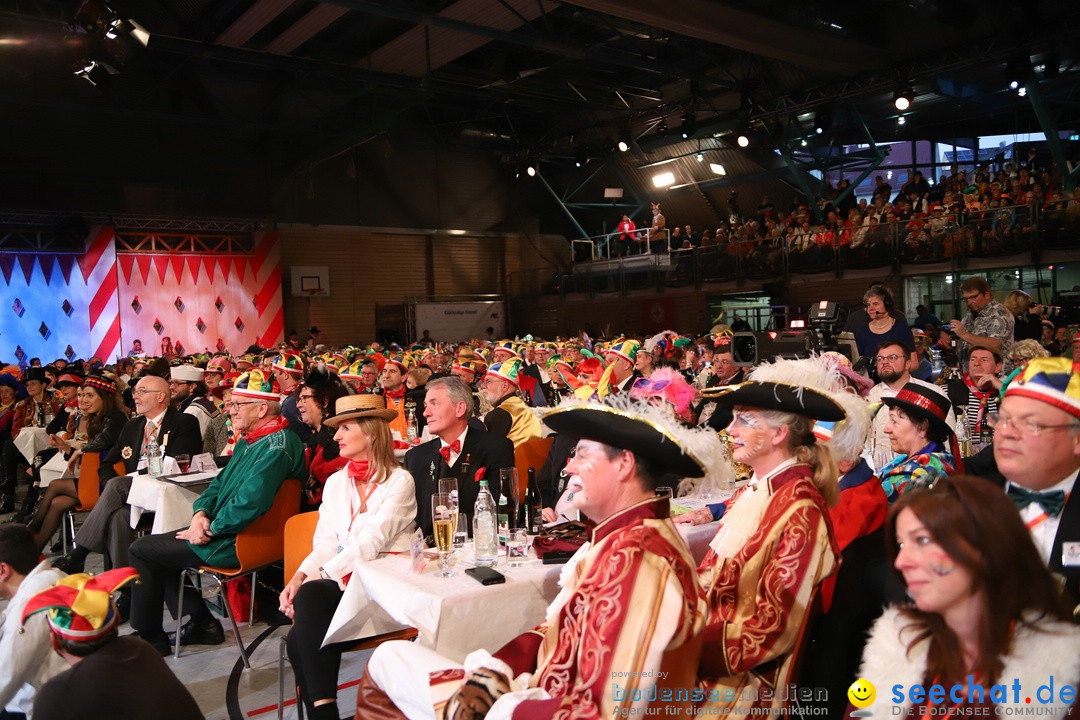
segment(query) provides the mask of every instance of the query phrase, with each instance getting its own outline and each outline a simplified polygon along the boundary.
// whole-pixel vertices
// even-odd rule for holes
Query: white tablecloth
[[[410,627],[419,630],[418,643],[458,662],[476,648],[497,649],[510,640],[540,623],[545,616],[547,606],[558,594],[558,578],[563,565],[546,565],[534,558],[521,567],[511,568],[501,561],[496,569],[507,577],[504,584],[484,586],[462,571],[473,565],[471,551],[467,546],[454,568],[457,574],[449,578],[437,577],[438,560],[429,561],[423,575],[409,575],[410,559],[406,556],[388,556],[366,563],[353,575],[324,642],[339,642]]]
[[[144,512],[155,512],[154,520],[151,532],[155,534],[178,530],[187,526],[193,513],[193,503],[207,485],[201,484],[191,488],[143,475],[134,475],[127,502],[131,507],[130,525],[135,528]]]
[[[48,435],[45,427],[23,427],[13,442],[24,457],[28,463],[32,463],[35,455],[48,447]]]

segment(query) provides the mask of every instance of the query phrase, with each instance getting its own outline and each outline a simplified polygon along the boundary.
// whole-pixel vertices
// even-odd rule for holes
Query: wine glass
[[[459,511],[458,479],[455,477],[444,477],[439,479],[438,484],[438,492],[448,494],[455,512]]]
[[[431,498],[434,535],[439,555],[440,577],[452,577],[455,573],[449,570],[448,565],[449,558],[453,549],[453,538],[458,514],[452,505],[449,493],[434,493]]]

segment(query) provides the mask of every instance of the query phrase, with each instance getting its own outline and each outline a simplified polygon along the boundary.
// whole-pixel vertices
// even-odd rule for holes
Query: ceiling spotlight
[[[657,126],[657,133],[662,134],[666,133],[668,129],[668,126],[665,119],[661,119]]]
[[[898,125],[904,125],[906,124],[906,120],[905,116],[901,115],[897,118],[897,121]]]
[[[801,141],[801,145],[802,147],[806,147],[808,146],[808,142],[804,137]]]
[[[88,81],[92,85],[96,86],[108,80],[110,75],[108,66],[97,61],[87,61],[73,71],[76,78],[82,78]]]
[[[579,168],[588,163],[589,158],[587,148],[582,147],[577,150],[575,157],[575,167]]]
[[[822,134],[829,129],[831,122],[831,118],[830,113],[826,110],[819,110],[815,112],[814,121],[814,129],[816,134]]]
[[[656,175],[651,179],[655,187],[659,188],[663,187],[667,187],[675,183],[674,173],[668,172]]]
[[[1019,97],[1025,97],[1027,93],[1026,86],[1022,86],[1018,88],[1017,92]]]
[[[742,148],[748,147],[750,143],[750,139],[746,131],[740,131],[736,139],[737,144]]]
[[[913,102],[915,93],[912,87],[909,85],[894,95],[894,104],[897,110],[902,112],[908,110]]]
[[[699,163],[704,161],[704,154],[700,151],[696,154],[696,158]]]
[[[1013,90],[1017,90],[1019,88],[1019,84],[1020,84],[1018,80],[1011,80],[1009,84],[1009,88]]]
[[[722,175],[726,175],[726,170],[722,164],[716,163],[710,163],[709,167],[714,174],[724,176]]]
[[[620,152],[626,152],[629,148],[630,145],[628,139],[622,138],[617,142],[617,147]]]
[[[688,139],[695,134],[696,128],[696,123],[695,119],[691,114],[687,113],[683,117],[681,125],[680,132],[682,139]]]
[[[535,166],[531,164],[526,167],[526,172],[529,177],[533,177],[537,174],[537,170]]]

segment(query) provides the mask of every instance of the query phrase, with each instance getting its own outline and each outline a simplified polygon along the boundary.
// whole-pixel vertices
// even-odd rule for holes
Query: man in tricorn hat
[[[493,654],[480,650],[466,658],[465,667],[443,672],[429,685],[428,671],[453,667],[448,659],[408,643],[388,643],[379,647],[369,664],[358,695],[357,717],[552,717],[564,715],[607,717],[642,712],[649,696],[659,674],[673,687],[689,687],[694,669],[671,661],[696,655],[698,635],[704,607],[688,551],[670,520],[668,498],[654,495],[665,471],[682,476],[702,476],[704,460],[692,453],[702,431],[683,429],[669,412],[619,395],[602,403],[564,404],[546,413],[545,422],[556,431],[581,438],[567,469],[577,486],[572,503],[597,523],[589,543],[576,553],[562,576],[569,580],[548,610],[547,620]],[[613,673],[633,669],[624,680]],[[681,710],[675,699],[665,705]]]

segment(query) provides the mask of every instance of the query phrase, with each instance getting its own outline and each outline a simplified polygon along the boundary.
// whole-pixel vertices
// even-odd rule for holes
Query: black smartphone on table
[[[465,573],[469,575],[484,585],[490,585],[505,583],[505,576],[499,572],[489,567],[476,567],[465,569]]]

